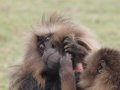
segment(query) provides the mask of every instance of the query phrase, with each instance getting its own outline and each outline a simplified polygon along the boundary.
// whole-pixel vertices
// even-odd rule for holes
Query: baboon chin
[[[94,35],[86,28],[79,24],[74,23],[72,20],[56,14],[54,14],[47,18],[49,19],[44,18],[42,19],[42,23],[33,30],[28,41],[27,50],[26,48],[25,54],[23,58],[23,63],[16,68],[12,75],[10,85],[10,89],[8,90],[76,90],[76,84],[79,80],[79,76],[83,69],[82,61],[83,63],[84,58],[87,54],[96,50],[99,48],[99,45],[95,39]]]
[[[81,79],[79,83],[80,87],[84,88],[82,89],[85,90],[120,90],[120,51],[115,50],[107,48],[102,48],[104,49],[101,49],[95,52],[94,53],[87,56],[86,60],[85,60],[87,65],[86,68],[81,75]]]

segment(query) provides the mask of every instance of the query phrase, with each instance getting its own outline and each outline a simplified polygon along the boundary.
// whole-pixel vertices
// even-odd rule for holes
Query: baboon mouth
[[[79,73],[83,72],[84,68],[83,70],[83,64],[82,63],[78,63],[76,66],[75,70],[74,68],[75,72],[79,72]]]

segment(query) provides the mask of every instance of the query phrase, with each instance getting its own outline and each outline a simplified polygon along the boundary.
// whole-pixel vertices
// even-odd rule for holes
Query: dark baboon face
[[[54,36],[55,35],[50,33],[42,36],[37,36],[37,44],[38,52],[41,56],[42,58],[42,56],[46,57],[45,54],[47,53],[45,53],[48,49],[50,54],[51,52],[55,51],[54,50],[58,52],[61,56],[66,54],[67,53],[71,54],[72,56],[73,69],[79,69],[77,70],[75,71],[79,72],[78,70],[81,70],[80,73],[82,70],[83,67],[82,64],[78,65],[78,64],[83,62],[83,58],[86,56],[88,51],[87,50],[87,46],[84,46],[87,44],[83,44],[85,43],[79,41],[79,43],[71,38],[67,37],[63,37],[61,40],[61,42],[56,42],[53,38]],[[53,68],[58,68],[59,66],[60,65],[55,65],[57,66]],[[53,62],[58,62],[59,64],[59,61],[55,61]],[[51,51],[49,50],[50,48],[51,50]],[[79,59],[80,58],[82,59]]]
[[[118,84],[120,80],[120,52],[116,50],[106,48],[102,48],[104,49],[101,49],[88,56],[86,59],[87,66],[85,70],[82,74],[81,77],[80,86],[84,88],[86,90],[88,89],[86,88],[91,88],[88,90],[93,90],[93,87],[95,90],[99,90],[98,88],[102,87],[101,88],[103,89],[99,89],[102,90],[119,90],[117,89],[119,85]]]
[[[49,48],[49,47],[54,48],[54,43],[52,41],[52,34],[48,34],[41,36],[37,36],[37,47],[39,52],[41,56],[43,55],[45,50]]]
[[[82,63],[84,58],[90,50],[89,46],[86,43],[79,39],[79,37],[76,32],[74,34],[74,31],[67,32],[67,31],[63,33],[61,29],[61,32],[57,32],[37,35],[35,36],[36,38],[37,48],[38,52],[41,56],[42,57],[44,53],[44,51],[49,49],[50,48],[57,50],[61,55],[66,55],[64,54],[68,53],[72,55],[73,68],[78,70],[75,71],[79,72],[79,71],[81,72],[82,71]],[[81,71],[80,70],[80,66],[81,67]],[[72,35],[73,33],[74,37]],[[80,62],[81,64],[79,64]]]

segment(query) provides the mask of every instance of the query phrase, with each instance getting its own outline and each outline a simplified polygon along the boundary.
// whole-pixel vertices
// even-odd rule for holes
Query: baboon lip
[[[75,69],[75,72],[81,72],[79,73],[83,72],[83,64],[82,63],[78,63]]]

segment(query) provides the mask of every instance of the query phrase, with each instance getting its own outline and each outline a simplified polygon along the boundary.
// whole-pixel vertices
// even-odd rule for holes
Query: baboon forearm
[[[60,72],[61,84],[61,90],[76,90],[75,79],[74,72],[72,71],[67,70],[65,71]]]

